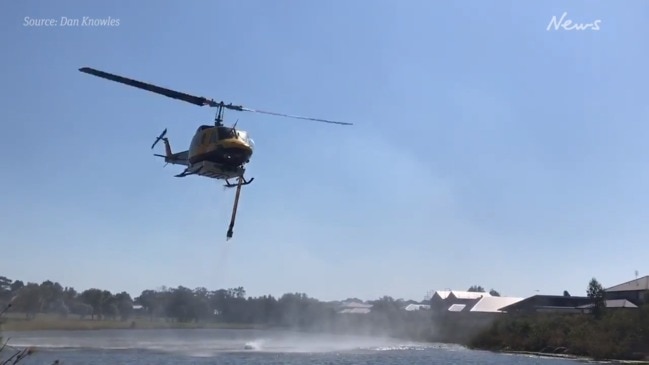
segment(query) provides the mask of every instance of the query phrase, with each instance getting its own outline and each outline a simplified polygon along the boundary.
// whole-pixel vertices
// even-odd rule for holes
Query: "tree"
[[[369,302],[373,305],[372,311],[377,312],[392,312],[400,310],[400,303],[392,297],[388,296],[383,296],[377,300]]]
[[[489,293],[490,295],[499,297],[501,296],[499,292],[494,289],[491,289]]]
[[[175,319],[179,322],[190,322],[199,318],[196,308],[196,298],[192,290],[182,286],[180,286],[176,289],[172,289],[171,293],[170,300],[167,306],[167,316]]]
[[[17,280],[12,283],[10,288],[12,293],[15,293],[23,287],[26,285],[21,280]]]
[[[74,314],[79,315],[80,319],[84,319],[87,316],[92,316],[94,310],[92,306],[81,302],[77,302],[72,304],[71,308],[71,312]]]
[[[588,285],[587,294],[588,297],[591,298],[593,306],[593,314],[596,318],[600,319],[606,307],[605,300],[605,292],[602,286],[596,279],[597,278],[592,278]]]
[[[132,316],[133,312],[133,301],[130,295],[126,292],[122,292],[115,295],[115,303],[122,321],[126,321]]]
[[[57,305],[56,303],[63,298],[63,287],[59,283],[55,283],[49,280],[42,282],[39,286],[39,291],[41,296],[43,309],[45,311],[50,311],[50,309]]]
[[[19,290],[13,302],[14,310],[25,313],[26,317],[31,319],[35,318],[36,314],[40,312],[43,305],[39,285],[35,283],[29,283]]]
[[[9,291],[11,286],[12,280],[4,276],[0,276],[0,291]]]
[[[146,312],[150,317],[152,320],[157,307],[158,299],[157,300],[158,294],[155,290],[143,290],[139,297],[135,298],[135,304],[141,305]]]
[[[4,300],[8,300],[11,296],[11,288],[12,280],[7,278],[8,277],[0,276],[0,301]]]
[[[86,290],[80,294],[81,299],[83,303],[90,305],[93,308],[92,317],[90,318],[95,319],[96,316],[98,320],[102,318],[104,300],[103,291],[99,289],[94,288]]]
[[[477,285],[473,285],[466,291],[471,292],[486,292],[484,288],[481,286]]]

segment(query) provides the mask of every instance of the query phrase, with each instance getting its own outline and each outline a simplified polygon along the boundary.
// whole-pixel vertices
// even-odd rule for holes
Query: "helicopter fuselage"
[[[191,142],[188,153],[188,159],[190,164],[194,165],[205,161],[232,168],[242,167],[249,162],[254,150],[254,143],[246,131],[238,130],[231,127],[202,125],[197,130]]]

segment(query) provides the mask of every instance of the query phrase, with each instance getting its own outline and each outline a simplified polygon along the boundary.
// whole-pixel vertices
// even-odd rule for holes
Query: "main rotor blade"
[[[87,67],[82,67],[79,71],[99,77],[124,84],[152,92],[200,106],[221,107],[232,110],[252,112],[271,115],[280,116],[298,119],[343,125],[354,125],[351,123],[334,121],[323,119],[292,115],[248,108],[238,105],[233,105],[232,103],[226,104],[223,102],[217,102],[212,99],[208,99],[204,97],[200,97],[176,91],[151,84],[124,77]]]
[[[334,124],[345,125],[353,125],[352,123],[342,122],[323,119],[307,117],[291,115],[261,110],[257,110],[244,107],[241,107],[236,110],[252,112],[265,114],[279,116],[288,117],[298,119],[308,120],[321,122]]]
[[[203,97],[199,97],[150,84],[105,72],[87,67],[79,68],[79,71],[99,77],[149,91],[163,95],[172,98],[200,106],[217,106],[218,104],[212,100],[207,99]]]

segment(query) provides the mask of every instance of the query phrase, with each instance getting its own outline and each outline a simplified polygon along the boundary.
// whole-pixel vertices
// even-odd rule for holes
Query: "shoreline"
[[[262,325],[243,324],[231,323],[215,323],[203,322],[193,323],[171,322],[144,319],[140,318],[135,320],[121,321],[105,320],[53,319],[41,320],[37,319],[31,320],[5,319],[0,326],[0,333],[4,331],[9,332],[44,331],[48,330],[57,331],[82,331],[105,330],[126,330],[130,329],[143,330],[182,329],[246,329],[250,330],[259,329],[268,329],[270,326]]]
[[[503,350],[498,351],[496,350],[485,350],[495,353],[501,354],[521,356],[554,359],[563,359],[584,362],[626,364],[645,365],[649,365],[649,360],[630,360],[608,359],[597,360],[590,357],[568,354],[564,354],[540,352],[525,351]]]

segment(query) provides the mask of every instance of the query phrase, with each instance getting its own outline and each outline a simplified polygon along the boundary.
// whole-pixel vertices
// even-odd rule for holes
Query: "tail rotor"
[[[154,143],[152,144],[151,149],[153,149],[158,142],[163,139],[167,132],[167,131],[166,127],[162,132],[156,139]]]

